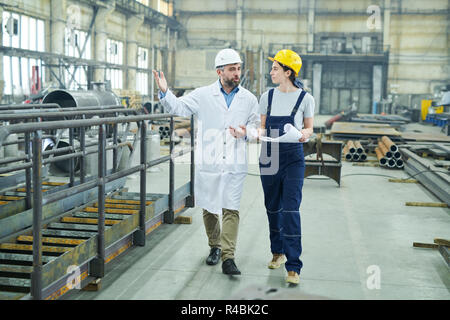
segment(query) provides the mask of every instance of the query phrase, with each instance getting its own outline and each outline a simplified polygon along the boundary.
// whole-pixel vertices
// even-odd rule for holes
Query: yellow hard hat
[[[276,61],[290,68],[294,71],[297,77],[302,66],[302,61],[299,55],[295,52],[291,50],[287,49],[283,49],[278,52],[273,58],[269,57],[267,58],[272,61]]]

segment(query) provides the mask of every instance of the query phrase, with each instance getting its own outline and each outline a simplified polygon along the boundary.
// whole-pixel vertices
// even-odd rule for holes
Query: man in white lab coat
[[[210,248],[210,253],[206,260],[207,265],[215,265],[222,259],[222,270],[224,274],[235,275],[241,274],[235,263],[234,256],[238,232],[240,200],[247,171],[246,141],[250,131],[254,132],[260,125],[260,118],[257,113],[258,103],[257,98],[246,89],[240,86],[241,66],[242,62],[238,53],[231,49],[223,49],[216,55],[215,66],[219,80],[210,85],[198,88],[187,95],[177,98],[169,89],[163,73],[153,72],[157,84],[160,90],[159,95],[160,101],[167,112],[185,117],[196,115],[198,122],[197,140],[195,159],[195,205],[203,208],[203,218]],[[219,223],[222,215],[222,231]]]

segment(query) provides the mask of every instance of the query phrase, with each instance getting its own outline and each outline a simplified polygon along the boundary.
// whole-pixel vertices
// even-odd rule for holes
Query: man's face
[[[240,83],[241,70],[241,66],[240,62],[235,64],[229,65],[224,66],[224,70],[223,71],[219,69],[217,71],[222,83],[227,86],[233,88],[239,85]]]

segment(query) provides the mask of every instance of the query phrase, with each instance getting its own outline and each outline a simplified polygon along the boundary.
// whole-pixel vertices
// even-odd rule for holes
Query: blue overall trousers
[[[260,159],[260,169],[266,209],[269,223],[271,250],[272,254],[284,254],[287,259],[285,266],[287,271],[294,271],[299,274],[303,264],[300,257],[302,251],[301,238],[301,223],[299,210],[302,198],[302,190],[305,168],[305,163],[302,143],[289,143],[263,142]],[[271,111],[274,88],[269,91],[266,125],[267,137],[276,137],[284,134],[284,126],[289,123],[294,126],[294,119],[300,105],[306,93],[302,91],[290,116],[272,116]]]

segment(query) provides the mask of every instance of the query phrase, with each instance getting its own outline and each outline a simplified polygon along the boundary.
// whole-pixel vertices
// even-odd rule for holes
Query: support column
[[[105,62],[107,57],[106,54],[106,44],[108,36],[107,33],[107,19],[111,13],[115,10],[115,2],[104,3],[103,7],[99,8],[95,24],[95,39],[93,43],[95,44],[95,60]],[[104,82],[105,78],[105,68],[96,68],[94,71],[94,82]]]
[[[64,48],[66,20],[66,14],[67,4],[66,0],[51,0],[51,7],[52,17],[54,17],[52,21],[51,28],[51,44],[52,52],[58,54],[64,54]]]
[[[315,14],[315,0],[309,0],[308,3],[308,38],[307,52],[313,52],[314,50],[314,34]]]
[[[136,15],[128,18],[127,23],[127,41],[126,48],[127,46],[126,55],[126,59],[128,67],[137,67],[138,58],[137,56],[138,52],[137,33],[144,21],[144,15]],[[126,86],[124,86],[130,90],[136,90],[136,69],[130,68],[127,73],[126,80],[127,78]]]
[[[383,31],[383,51],[386,46],[390,45],[390,27],[391,7],[391,0],[385,0],[384,8],[384,12]]]
[[[164,73],[168,82],[169,87],[172,86],[171,79],[170,79],[166,77],[170,77],[169,61],[169,57],[170,35],[170,29],[166,26],[161,26],[159,29],[158,36],[160,45],[159,48],[160,55],[160,59],[158,62],[158,64],[160,68]]]
[[[383,69],[381,65],[374,65],[373,68],[373,85],[372,83],[373,88],[373,92],[372,103],[377,103],[381,101],[382,95],[382,79],[383,79],[382,75],[382,71]]]
[[[150,68],[153,72],[153,70],[157,70],[156,65],[156,59],[155,54],[156,56],[156,51],[155,38],[154,40],[155,34],[155,30],[154,26],[150,26],[150,32],[151,60],[151,64]],[[154,113],[155,95],[155,82],[153,77],[153,73],[152,72],[149,76],[150,89],[151,107],[152,113]]]
[[[57,54],[64,54],[65,40],[66,16],[67,4],[67,0],[51,0],[51,15],[50,40],[50,44],[51,52]],[[60,66],[58,70],[57,68],[51,67],[52,70],[58,79],[58,82],[61,87],[65,86],[64,72],[64,68]],[[52,65],[58,65],[59,61],[56,59],[52,59]]]
[[[169,50],[170,50],[171,59],[170,72],[170,76],[171,82],[173,87],[176,87],[176,53],[177,49],[176,45],[178,34],[176,31],[172,33],[174,34],[173,35],[171,45]]]
[[[313,94],[315,101],[315,114],[319,114],[320,108],[321,85],[322,66],[323,65],[319,63],[315,63],[314,65],[313,63]]]
[[[243,6],[244,8],[243,0],[237,0],[236,22],[236,41],[237,43],[236,48],[238,51],[243,49]]]

